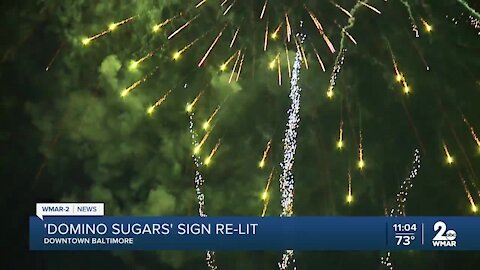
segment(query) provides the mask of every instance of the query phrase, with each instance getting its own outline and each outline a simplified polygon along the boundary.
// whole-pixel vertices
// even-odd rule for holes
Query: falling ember
[[[261,198],[263,201],[263,207],[261,216],[264,217],[266,213],[268,207],[269,201],[269,191],[272,179],[273,179],[274,172],[274,168],[272,168],[271,172],[267,181],[266,187],[265,188],[262,194]]]
[[[135,89],[150,78],[159,68],[159,66],[156,66],[151,72],[139,80],[135,82],[130,86],[122,91],[121,93],[121,97],[125,97]]]
[[[268,0],[265,0],[265,2],[262,8],[261,14],[260,15],[260,19],[264,19],[263,18],[265,14],[266,9],[268,2]]]
[[[352,185],[352,180],[350,170],[348,173],[348,192],[346,197],[346,201],[349,205],[350,204],[353,202]]]
[[[286,28],[287,41],[290,42],[291,38],[292,32],[289,20],[288,14],[286,13],[285,12]]]
[[[325,33],[321,24],[317,18],[311,11],[307,9],[308,12],[310,17],[314,23],[317,29],[332,53],[333,53],[336,51],[333,45]]]
[[[186,111],[190,113],[191,112],[193,111],[195,105],[198,101],[202,95],[203,93],[203,91],[199,93],[194,99],[191,103],[187,103],[186,107]]]
[[[373,11],[377,13],[377,14],[381,14],[381,12],[376,8],[372,6],[365,2],[362,2],[360,1],[361,4]]]
[[[230,84],[232,80],[234,75],[237,68],[237,66],[240,61],[242,54],[241,50],[239,50],[237,54],[237,57],[232,70],[231,74],[229,78],[229,82]]]
[[[240,28],[237,28],[234,34],[234,36],[233,36],[230,44],[229,47],[232,48],[235,42],[239,32]]]
[[[326,70],[323,62],[320,56],[315,47],[314,48],[312,43],[312,46],[314,50],[314,52],[321,67],[323,72],[327,71]]]
[[[344,29],[342,29],[342,30],[354,44],[357,45],[357,42],[349,32]]]
[[[266,148],[264,149],[261,161],[259,163],[259,168],[264,168],[266,159],[267,159],[271,146],[271,140],[272,142],[271,138],[267,143]]]
[[[206,166],[210,165],[211,162],[213,157],[216,153],[217,152],[219,147],[220,147],[221,141],[220,139],[219,139],[215,146],[211,151],[209,155],[205,160],[204,163]]]
[[[208,120],[204,122],[202,127],[204,130],[208,130],[210,127],[212,121],[218,112],[220,110],[221,106],[218,106],[212,114],[208,119]]]
[[[161,23],[157,24],[152,27],[152,31],[155,33],[158,32],[165,26],[171,22],[176,18],[179,16],[177,15],[176,15],[172,17],[167,19]]]
[[[336,144],[337,148],[338,149],[342,150],[344,146],[343,135],[343,121],[340,122],[339,134],[339,138]]]
[[[197,3],[195,7],[198,8],[206,2],[206,0],[204,0],[200,1],[199,3]]]
[[[221,30],[214,40],[209,48],[206,52],[205,54],[198,64],[198,67],[201,67],[214,47],[215,46],[222,35],[223,34],[223,30]]]
[[[280,87],[282,84],[282,75],[281,70],[280,55],[278,55],[277,67],[278,77],[278,83]]]
[[[228,13],[236,2],[235,0],[225,9],[224,13],[223,11],[223,16],[227,15]]]
[[[430,33],[433,29],[433,27],[429,24],[422,18],[421,19],[421,20],[426,32]]]
[[[291,67],[288,51],[287,45],[285,42],[285,53],[287,64],[287,66],[289,78],[291,78]]]
[[[180,32],[187,27],[195,20],[198,18],[198,15],[196,16],[185,23],[176,30],[169,35],[167,39],[169,40],[171,39]]]
[[[156,109],[157,108],[163,103],[171,92],[173,90],[169,89],[166,94],[162,97],[154,104],[150,107],[148,108],[147,112],[149,115],[153,114],[153,113]]]
[[[243,53],[241,58],[239,68],[237,73],[236,80],[238,82],[242,69],[242,68],[244,61],[245,53]]]
[[[479,210],[478,209],[472,196],[469,190],[466,182],[462,175],[460,175],[460,178],[462,183],[468,200],[471,206],[471,211],[475,213]]]
[[[210,134],[210,131],[208,132],[204,135],[202,139],[199,144],[195,146],[193,152],[195,155],[199,153],[202,147],[208,138]]]
[[[477,146],[478,151],[480,154],[480,140],[477,135],[474,129],[470,124],[466,118],[464,116],[463,119],[469,129],[473,139],[475,142]]]
[[[452,164],[454,163],[454,159],[453,156],[451,156],[447,146],[444,142],[443,147],[446,159],[447,164],[451,165]]]
[[[331,2],[333,5],[339,9],[344,13],[350,18],[353,18],[352,14],[347,10],[339,5],[333,2]]]
[[[329,87],[327,91],[327,95],[329,98],[333,98],[334,89],[338,75],[339,74],[344,63],[346,49],[342,49],[338,55],[337,55],[333,69],[331,74],[329,83]]]
[[[198,37],[197,39],[196,39],[190,43],[186,45],[180,50],[174,53],[173,58],[174,60],[178,60],[184,52],[194,45],[199,39]]]
[[[264,36],[264,43],[263,50],[265,51],[267,50],[268,42],[269,26],[269,24],[267,20]]]
[[[359,154],[358,167],[361,171],[365,166],[365,163],[363,153],[363,143],[362,145],[363,138],[362,133],[360,130],[359,147]]]
[[[86,46],[87,45],[88,45],[93,41],[103,36],[112,32],[117,28],[131,21],[136,17],[134,16],[133,16],[119,22],[113,23],[110,24],[107,29],[99,33],[87,38],[82,39],[82,44]]]
[[[276,40],[277,39],[282,26],[282,23],[280,23],[273,33],[271,33],[270,37],[274,40]]]

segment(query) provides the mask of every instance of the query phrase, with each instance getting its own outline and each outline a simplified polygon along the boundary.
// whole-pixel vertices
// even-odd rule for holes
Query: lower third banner
[[[269,217],[123,217],[109,216],[83,217],[46,217],[42,219],[30,216],[30,250],[37,250],[290,250],[458,250],[480,250],[480,217]]]

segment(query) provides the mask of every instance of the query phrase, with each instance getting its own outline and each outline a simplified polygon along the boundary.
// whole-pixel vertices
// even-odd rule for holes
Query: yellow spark
[[[340,122],[339,133],[339,138],[337,142],[337,147],[338,149],[342,149],[344,147],[343,134],[343,121]]]
[[[363,140],[362,133],[360,130],[360,136],[359,149],[359,153],[358,168],[362,170],[365,166],[365,163],[363,155],[363,146],[362,142]]]
[[[222,35],[223,34],[223,30],[221,30],[212,43],[209,48],[206,52],[203,57],[198,64],[198,67],[201,67],[214,47],[215,46]],[[224,28],[225,30],[225,27]]]
[[[229,57],[226,62],[225,62],[220,66],[220,70],[223,71],[225,71],[231,61],[233,61],[233,60],[237,54],[241,51],[239,50],[238,50]]]
[[[180,50],[174,53],[172,58],[174,59],[172,60],[176,60],[175,61],[179,59],[183,53],[195,44],[199,39],[198,37],[197,39],[196,39],[190,43],[186,45]]]
[[[194,148],[193,152],[195,155],[199,153],[203,145],[206,141],[208,138],[210,134],[210,132],[209,132],[205,134],[202,139],[200,143],[196,146]]]
[[[330,99],[332,99],[334,95],[333,87],[331,86],[330,86],[327,92],[327,97]]]
[[[270,37],[274,40],[276,40],[277,39],[283,23],[281,22],[278,26],[274,31],[274,32],[271,33]]]
[[[275,68],[276,60],[277,62],[277,57],[275,57],[269,64],[269,69],[272,70]]]
[[[430,33],[433,29],[433,27],[429,24],[422,18],[421,19],[422,23],[424,26],[426,32]]]
[[[403,79],[402,75],[398,73],[397,73],[395,77],[395,78],[397,82],[401,82]]]
[[[179,59],[181,55],[180,51],[176,51],[173,55],[172,57],[174,60],[178,60]]]
[[[204,130],[208,130],[210,126],[210,124],[218,112],[220,110],[221,106],[218,106],[212,114],[208,119],[208,120],[204,122],[203,126],[202,126]]]
[[[189,113],[193,111],[195,105],[198,101],[202,95],[203,93],[203,91],[199,93],[194,99],[191,103],[187,103],[186,107],[186,111]]]
[[[266,9],[268,2],[268,0],[265,0],[265,2],[262,9],[260,16],[260,19],[263,19]]]
[[[265,190],[262,194],[262,200],[264,200],[265,201],[268,197],[268,192],[266,191]]]
[[[410,87],[405,83],[403,88],[403,92],[406,94],[409,94],[411,91]]]
[[[169,35],[167,39],[170,40],[172,38],[184,29],[189,26],[192,22],[198,18],[198,15],[196,16],[185,23],[176,30]]]
[[[121,92],[121,97],[126,97],[126,96],[140,85],[149,79],[159,68],[157,65],[151,72],[139,80],[133,83],[132,85],[125,89]]]
[[[231,42],[229,47],[232,48],[235,42],[240,29],[240,27],[238,27],[235,32],[233,37],[232,38]]]
[[[266,187],[265,188],[261,196],[261,200],[262,199],[264,203],[261,216],[264,217],[266,213],[267,207],[268,209],[269,197],[269,190],[274,173],[274,168],[272,168],[271,172],[267,181]]]
[[[99,33],[87,38],[83,38],[82,40],[82,44],[86,46],[87,45],[91,42],[105,35],[110,33],[116,29],[118,27],[127,23],[131,21],[136,17],[134,16],[133,16],[118,22],[109,24],[107,29]]]
[[[260,162],[259,163],[259,168],[263,168],[265,166],[265,162],[267,158],[271,147],[271,143],[272,139],[270,139],[267,143],[265,150],[263,152],[262,158]]]
[[[454,159],[451,155],[446,144],[444,142],[443,147],[445,153],[447,165],[448,164],[450,165],[454,163]]]
[[[137,69],[138,66],[140,62],[138,61],[136,61],[132,60],[130,65],[129,68],[133,70],[133,69]]]
[[[346,200],[348,204],[352,203],[353,199],[353,196],[350,194],[348,194],[346,198]]]
[[[112,31],[116,29],[118,25],[114,23],[111,23],[109,26],[109,30]]]
[[[152,31],[155,33],[160,31],[162,28],[163,27],[170,23],[172,21],[179,16],[177,15],[176,15],[172,17],[167,19],[161,23],[157,24],[152,27]]]
[[[153,114],[153,113],[155,110],[157,108],[163,103],[171,92],[171,88],[170,90],[168,90],[166,94],[165,94],[156,102],[151,106],[148,108],[147,112],[149,115]]]
[[[218,150],[219,146],[220,148],[221,140],[219,139],[215,146],[211,151],[209,155],[205,160],[204,163],[208,166],[210,164],[213,157]]]
[[[349,204],[353,202],[352,185],[352,180],[350,171],[348,171],[348,192],[346,198],[346,202]]]
[[[82,41],[83,45],[85,45],[85,46],[89,44],[91,40],[90,38],[83,38]]]

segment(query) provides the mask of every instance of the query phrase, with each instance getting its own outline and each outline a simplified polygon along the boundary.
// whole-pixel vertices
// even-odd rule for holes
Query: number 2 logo
[[[456,237],[456,232],[453,230],[448,230],[447,232],[447,226],[444,222],[440,221],[439,221],[434,224],[434,228],[432,229],[437,232],[433,240],[438,241],[445,241],[454,240]]]

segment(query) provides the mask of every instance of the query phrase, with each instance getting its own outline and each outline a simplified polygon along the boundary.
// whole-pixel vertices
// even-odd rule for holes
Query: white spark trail
[[[290,94],[291,104],[288,113],[288,121],[286,125],[285,136],[283,140],[284,146],[284,156],[283,161],[281,164],[282,172],[280,178],[280,186],[282,211],[281,216],[290,217],[293,213],[294,191],[294,176],[292,171],[293,167],[297,145],[297,129],[299,125],[300,117],[299,113],[300,109],[300,99],[301,89],[298,84],[302,62],[302,53],[299,47],[297,48],[290,84]],[[295,262],[293,250],[287,250],[282,256],[282,260],[278,263],[279,269],[283,270],[287,269],[291,262]],[[302,34],[296,34],[302,44],[304,41],[306,36]]]

